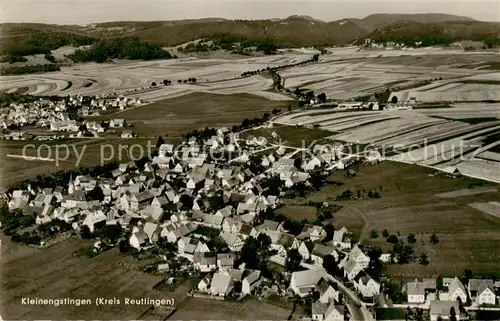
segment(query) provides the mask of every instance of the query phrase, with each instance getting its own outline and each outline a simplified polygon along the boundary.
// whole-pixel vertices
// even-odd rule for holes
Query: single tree
[[[390,235],[389,234],[387,230],[388,229],[384,229],[382,233],[383,237],[386,238]]]
[[[83,225],[80,231],[80,235],[82,238],[83,239],[89,239],[93,237],[93,236],[88,226],[87,225]]]
[[[371,233],[371,238],[374,238],[375,239],[379,237],[378,232],[376,230],[372,230]]]
[[[157,86],[156,82],[152,82],[151,85],[153,87]]]
[[[410,233],[407,238],[408,243],[412,244],[416,243],[416,238],[414,234],[412,233]]]
[[[439,243],[439,240],[436,234],[435,233],[431,233],[433,234],[430,237],[430,241],[432,244],[436,244]]]
[[[455,309],[456,308],[452,306],[450,309],[450,313],[449,320],[452,321],[457,321],[456,313]]]
[[[393,96],[391,99],[391,101],[394,105],[395,104],[398,102],[398,97],[397,96]]]

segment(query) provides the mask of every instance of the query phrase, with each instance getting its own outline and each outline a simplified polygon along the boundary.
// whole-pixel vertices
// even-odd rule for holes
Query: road
[[[305,263],[301,263],[301,266],[311,270],[318,270],[323,271],[328,280],[337,284],[339,291],[343,293],[346,299],[346,305],[348,309],[351,316],[351,321],[375,321],[374,317],[368,309],[365,303],[361,301],[356,293],[347,287],[338,279],[327,273],[323,268],[309,264]]]

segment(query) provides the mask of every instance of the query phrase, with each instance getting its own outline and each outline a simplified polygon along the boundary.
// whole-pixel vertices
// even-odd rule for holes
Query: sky
[[[271,1],[262,0],[256,1],[226,0],[184,0],[180,1],[164,0],[84,0],[0,0],[0,22],[35,22],[55,24],[76,24],[83,25],[96,22],[117,21],[135,21],[174,20],[195,18],[216,17],[231,19],[256,19],[283,18],[294,14],[311,16],[324,21],[333,21],[345,18],[361,18],[370,14],[379,13],[446,13],[471,17],[478,20],[491,21],[500,21],[500,0],[480,0],[476,1],[446,0],[437,1],[427,0],[366,0],[362,1],[352,0],[292,1],[279,0]]]

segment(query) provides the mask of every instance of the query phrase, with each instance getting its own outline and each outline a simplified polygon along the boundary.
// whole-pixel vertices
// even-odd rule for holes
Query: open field
[[[276,211],[277,214],[281,214],[290,219],[295,221],[299,221],[306,220],[311,223],[315,222],[316,218],[316,214],[317,210],[316,207],[311,206],[291,205],[285,205]]]
[[[388,244],[382,236],[382,231],[386,228],[391,235],[399,233],[404,241],[410,232],[416,235],[417,241],[413,246],[417,256],[422,252],[428,253],[430,265],[426,266],[415,263],[404,265],[390,265],[386,271],[391,275],[425,276],[430,275],[461,275],[465,268],[471,268],[475,275],[497,275],[500,270],[500,234],[500,219],[484,213],[466,205],[472,202],[485,202],[500,199],[500,192],[483,193],[464,195],[460,197],[443,199],[436,196],[437,194],[472,188],[480,188],[481,192],[486,189],[499,188],[496,184],[468,178],[452,178],[439,174],[434,176],[435,171],[424,167],[392,162],[384,162],[377,165],[359,165],[356,177],[345,179],[343,170],[334,172],[329,179],[338,182],[344,182],[341,186],[327,185],[323,189],[308,196],[307,200],[320,201],[331,200],[349,188],[356,196],[357,190],[376,191],[381,194],[381,199],[366,199],[351,201],[335,201],[344,207],[333,215],[336,227],[345,226],[359,236],[362,243],[380,246],[385,251],[392,249],[392,245]],[[437,245],[431,245],[429,238],[434,231],[437,235],[440,241]],[[370,238],[370,230],[378,230],[379,237],[375,239]],[[295,199],[298,203],[306,200]]]
[[[492,63],[499,58],[493,53],[484,53],[480,55],[470,55],[457,51],[430,50],[397,51],[359,50],[346,48],[330,50],[334,55],[322,56],[321,63],[290,69],[280,72],[285,81],[285,86],[292,89],[297,88],[306,88],[318,93],[323,92],[331,99],[338,100],[347,100],[373,94],[377,92],[384,92],[388,87],[392,91],[398,91],[397,95],[401,102],[414,96],[415,91],[408,93],[407,89],[416,87],[421,91],[422,82],[431,81],[436,82],[438,86],[442,86],[464,77],[478,77],[491,73],[492,71],[464,67],[469,63],[477,67],[477,62]],[[463,84],[460,93],[455,95],[454,101],[481,101],[487,99],[497,99],[496,93],[497,87],[493,84],[486,88],[472,84]],[[436,92],[418,91],[417,100],[421,95],[423,100],[436,96]],[[454,92],[440,91],[441,95]]]
[[[124,111],[105,118],[122,118],[135,126],[131,129],[137,134],[150,136],[154,134],[163,136],[166,132],[169,136],[178,136],[189,131],[206,127],[230,127],[240,123],[246,118],[262,117],[264,113],[270,113],[276,108],[286,110],[289,105],[295,105],[295,101],[291,103],[276,101],[271,101],[259,96],[245,94],[223,95],[204,93],[195,93],[174,99],[166,100]]]
[[[449,166],[456,166],[464,175],[500,182],[500,165],[493,155],[486,157],[480,157],[481,153],[496,146],[500,129],[500,119],[495,116],[500,115],[500,105],[482,103],[454,104],[450,108],[430,109],[367,111],[336,112],[335,110],[312,110],[284,115],[275,120],[277,124],[318,126],[322,130],[334,132],[330,139],[356,143],[371,144],[384,151],[398,151],[395,155],[384,155],[393,160],[410,163],[416,163],[443,169]],[[474,119],[481,120],[475,123]]]
[[[89,246],[88,242],[74,239],[57,244],[47,249],[39,250],[11,243],[9,239],[2,235],[2,281],[1,309],[3,319],[95,319],[97,314],[101,320],[124,319],[136,319],[150,307],[146,305],[128,305],[124,304],[124,298],[174,299],[174,303],[184,298],[186,289],[181,287],[173,293],[156,291],[151,288],[162,279],[160,277],[147,275],[134,268],[136,264],[133,257],[121,255],[116,248],[91,259],[84,257],[77,257],[72,255],[73,251],[85,246]],[[38,305],[21,305],[22,297],[55,299],[74,298],[89,299],[93,301],[90,306],[60,305],[58,307]],[[120,304],[96,306],[95,299],[102,297],[110,299],[116,298],[121,300]],[[120,261],[130,265],[130,267],[117,264]],[[95,280],[98,274],[100,280]]]
[[[173,320],[260,320],[286,320],[292,311],[290,309],[286,309],[260,301],[254,298],[248,298],[241,302],[222,301],[216,300],[188,297],[178,306],[178,310],[168,319]]]
[[[74,95],[78,94],[90,96],[113,93],[137,97],[147,101],[156,101],[180,96],[195,92],[211,92],[221,94],[254,93],[265,96],[273,100],[290,100],[287,96],[276,93],[272,95],[266,92],[272,85],[272,80],[259,76],[244,78],[239,78],[243,72],[309,60],[312,54],[285,54],[281,55],[238,59],[203,59],[187,58],[183,59],[135,62],[125,61],[103,64],[92,63],[63,68],[60,72],[49,73],[32,76],[12,76],[2,77],[0,84],[0,91],[16,92],[22,90],[27,94],[40,95]],[[176,81],[193,77],[197,79],[196,84],[180,84]],[[172,80],[172,85],[168,86],[161,85],[164,79]],[[152,82],[157,82],[158,86],[154,88],[149,88]]]

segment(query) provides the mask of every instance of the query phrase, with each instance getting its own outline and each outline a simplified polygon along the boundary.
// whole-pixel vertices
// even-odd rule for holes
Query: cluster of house
[[[157,155],[139,167],[136,162],[123,163],[104,177],[92,177],[88,175],[79,175],[71,178],[67,188],[33,188],[28,186],[27,190],[17,190],[7,196],[9,209],[19,209],[25,214],[35,215],[37,225],[58,219],[70,223],[76,231],[85,226],[92,232],[105,225],[118,225],[130,232],[129,244],[138,250],[155,246],[160,239],[177,245],[178,256],[186,258],[201,272],[207,273],[198,286],[198,290],[217,296],[225,296],[241,281],[243,294],[251,293],[261,281],[261,272],[241,266],[234,268],[236,253],[240,251],[248,238],[264,233],[270,237],[272,254],[270,260],[278,264],[285,265],[290,249],[297,249],[303,261],[321,267],[325,256],[331,255],[337,259],[347,278],[352,281],[363,296],[372,297],[380,292],[380,284],[364,272],[370,261],[369,257],[357,246],[352,247],[351,233],[344,227],[334,232],[332,241],[325,242],[326,232],[322,226],[306,224],[298,235],[290,234],[284,227],[284,223],[270,220],[258,220],[258,214],[280,206],[279,195],[271,195],[266,184],[271,178],[279,178],[281,185],[289,188],[299,183],[310,184],[310,171],[340,168],[344,168],[342,146],[332,147],[316,145],[310,155],[306,155],[300,168],[296,168],[292,156],[295,152],[287,154],[284,147],[260,155],[262,171],[256,174],[250,170],[249,158],[254,150],[260,151],[258,144],[268,145],[263,138],[252,139],[241,146],[235,135],[222,127],[211,137],[200,143],[194,136],[180,146],[165,144],[159,146]],[[313,272],[304,271],[292,277],[291,290],[302,296],[313,286],[323,294],[333,292],[327,280],[304,281],[298,276]],[[325,295],[317,308],[323,311],[323,319],[331,320],[326,315],[342,315],[338,295],[333,296],[334,301],[330,300],[330,293]],[[218,236],[227,246],[231,253],[217,253],[215,248],[210,248],[208,238],[197,231],[201,228],[217,230]],[[241,151],[241,156],[228,161],[214,160],[208,156],[207,149],[213,151]],[[120,119],[109,122],[111,127],[122,127],[125,123]],[[91,199],[98,187],[102,192],[102,200]],[[218,200],[218,205],[214,205],[214,199]],[[158,268],[165,269],[165,263]]]
[[[308,296],[312,293],[317,293],[315,300],[312,304],[312,319],[316,321],[344,321],[346,318],[346,313],[347,311],[343,303],[343,296],[334,283],[330,281],[330,278],[324,271],[311,269],[302,271],[294,272],[291,277],[290,283],[290,287],[294,293],[302,297]]]
[[[39,100],[29,103],[13,103],[6,107],[0,109],[0,125],[4,130],[15,129],[3,136],[4,139],[20,140],[25,139],[25,133],[19,131],[19,128],[29,125],[41,128],[51,132],[64,132],[75,133],[71,135],[77,137],[82,137],[81,128],[82,123],[70,118],[69,110],[76,108],[79,115],[83,117],[99,115],[99,111],[104,111],[110,108],[118,108],[122,110],[130,106],[139,105],[143,103],[140,99],[123,97],[123,96],[113,99],[96,97],[92,98],[80,96],[66,98],[40,98]],[[83,122],[83,124],[89,132],[103,133],[104,129],[99,122]],[[52,136],[47,136],[47,139],[52,139]]]
[[[448,319],[452,306],[455,310],[458,317],[459,314],[459,302],[465,303],[469,302],[473,305],[477,306],[490,305],[495,305],[497,301],[497,294],[500,289],[500,281],[495,281],[492,279],[469,279],[466,285],[458,277],[450,278],[442,278],[442,289],[438,290],[437,279],[429,279],[415,280],[406,284],[407,300],[409,304],[424,305],[428,305],[430,309],[431,320],[437,320],[439,317],[443,319]]]

